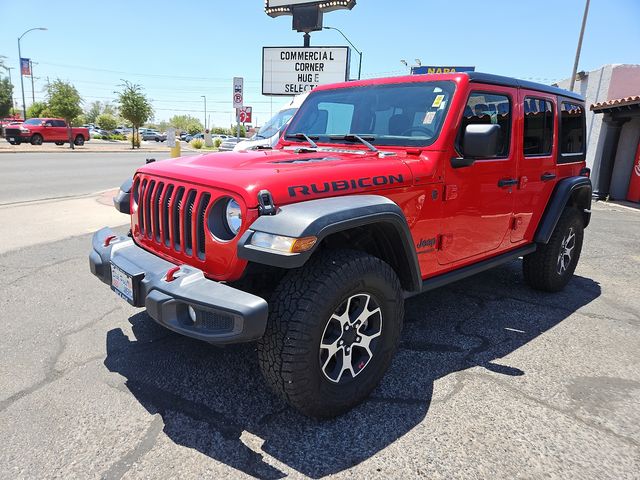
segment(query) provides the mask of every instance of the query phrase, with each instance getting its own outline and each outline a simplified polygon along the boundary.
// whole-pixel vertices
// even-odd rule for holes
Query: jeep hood
[[[376,153],[358,150],[354,153],[323,151],[308,153],[298,153],[288,150],[221,152],[183,157],[151,163],[140,168],[137,172],[223,190],[242,196],[249,209],[257,206],[257,193],[265,189],[270,191],[277,206],[317,198],[375,191],[387,188],[409,187],[413,182],[411,171],[401,156],[379,157]]]

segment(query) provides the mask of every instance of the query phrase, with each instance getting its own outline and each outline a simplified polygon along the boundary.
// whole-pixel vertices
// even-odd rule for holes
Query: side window
[[[542,99],[530,97],[524,98],[524,139],[523,143],[525,156],[547,156],[551,154],[553,143],[553,105],[550,101]]]
[[[569,154],[572,155],[584,153],[585,131],[585,111],[583,105],[567,102],[561,102],[560,129],[560,151],[561,155]],[[570,158],[568,161],[572,161]]]
[[[509,96],[497,94],[478,92],[473,92],[470,95],[464,110],[459,137],[460,140],[467,125],[474,124],[496,124],[500,126],[500,131],[497,157],[506,157],[509,153],[509,143],[511,131],[512,117],[512,110]]]
[[[66,125],[64,121],[60,120],[53,120],[52,122],[54,127],[66,127]]]

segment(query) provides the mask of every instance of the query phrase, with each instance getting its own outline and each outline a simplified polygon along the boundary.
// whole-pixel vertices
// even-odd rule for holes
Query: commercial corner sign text
[[[343,82],[348,79],[349,53],[349,47],[263,47],[263,63],[262,94],[267,95],[297,95],[308,91],[321,84]]]

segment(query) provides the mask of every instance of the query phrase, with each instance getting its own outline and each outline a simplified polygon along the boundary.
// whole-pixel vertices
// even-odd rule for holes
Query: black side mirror
[[[466,126],[462,142],[462,149],[464,157],[480,158],[495,157],[498,152],[498,142],[501,127],[496,124],[471,124]]]

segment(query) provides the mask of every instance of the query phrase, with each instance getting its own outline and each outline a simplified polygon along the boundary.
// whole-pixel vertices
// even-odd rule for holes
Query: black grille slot
[[[234,326],[234,319],[231,315],[221,312],[200,311],[197,326],[200,328],[219,333],[223,333],[232,331]]]
[[[145,231],[148,238],[152,238],[152,228],[151,215],[152,199],[152,195],[156,182],[153,180],[151,180],[148,185],[144,195],[145,199],[144,198],[145,222]]]
[[[162,226],[165,246],[170,247],[169,222],[169,210],[174,187],[173,185],[168,185],[165,191],[164,201],[161,209],[162,213]]]
[[[187,195],[186,200],[184,219],[184,245],[186,254],[191,255],[192,251],[193,244],[192,225],[194,209],[194,205],[196,194],[196,190],[190,190]]]
[[[162,194],[164,187],[164,183],[159,183],[157,187],[153,202],[153,214],[154,212],[153,221],[153,233],[156,241],[160,243],[160,225],[161,201]]]
[[[205,235],[205,227],[206,221],[205,216],[207,207],[210,201],[210,194],[204,193],[201,197],[198,205],[197,216],[197,226],[197,257],[203,260],[205,259],[205,244],[206,240]]]
[[[185,190],[184,187],[178,187],[176,193],[176,197],[173,208],[173,212],[172,219],[174,234],[174,248],[177,252],[181,250],[180,222],[180,217],[182,202]]]
[[[146,179],[140,183],[139,188],[139,205],[138,209],[139,215],[139,228],[142,235],[144,235],[145,231],[144,216],[144,198],[145,190],[147,183],[148,183]]]

